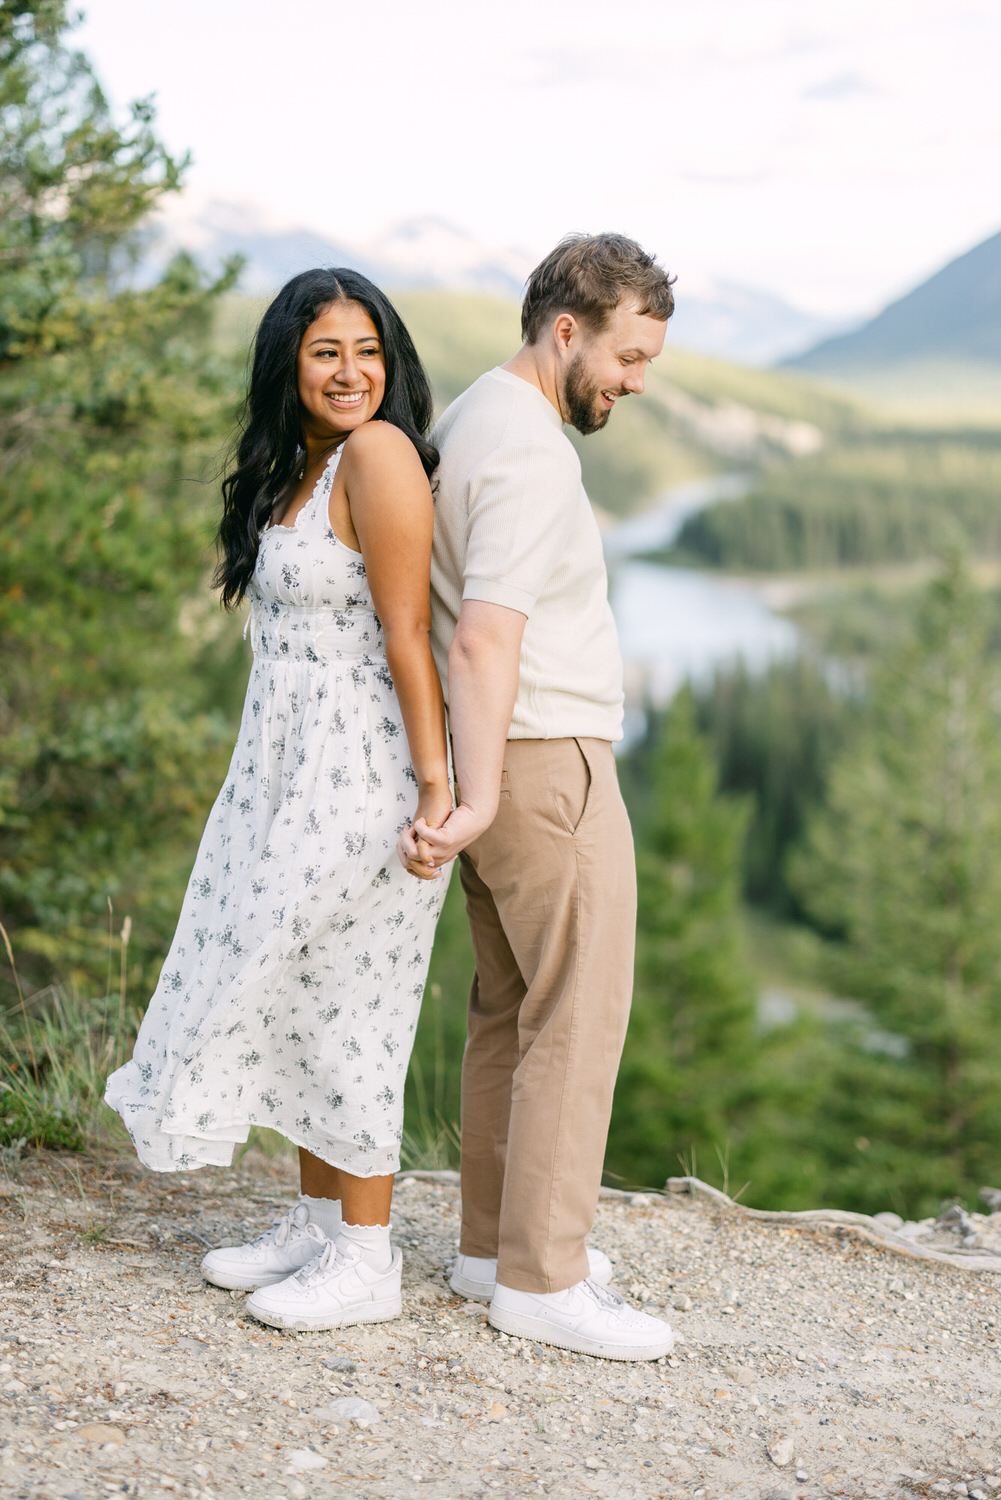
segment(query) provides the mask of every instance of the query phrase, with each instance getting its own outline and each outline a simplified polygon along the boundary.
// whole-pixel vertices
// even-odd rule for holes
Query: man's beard
[[[602,429],[607,423],[611,411],[599,408],[598,399],[601,387],[590,382],[583,353],[578,351],[567,368],[564,395],[567,422],[583,435],[590,435]]]

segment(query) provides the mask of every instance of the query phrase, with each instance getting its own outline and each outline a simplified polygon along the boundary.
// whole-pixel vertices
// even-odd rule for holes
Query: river
[[[611,598],[626,669],[627,739],[642,728],[645,705],[666,703],[686,679],[705,680],[719,667],[742,657],[752,670],[763,668],[770,660],[796,652],[799,639],[796,627],[766,606],[757,591],[744,580],[706,571],[666,566],[645,560],[639,554],[671,545],[686,518],[718,500],[739,498],[749,488],[749,477],[741,474],[726,474],[672,488],[648,511],[611,528],[603,535]]]

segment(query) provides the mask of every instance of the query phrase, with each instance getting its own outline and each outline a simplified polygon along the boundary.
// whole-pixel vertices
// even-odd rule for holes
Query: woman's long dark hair
[[[251,376],[235,463],[222,482],[224,509],[216,537],[222,554],[214,579],[227,609],[240,603],[254,573],[261,532],[268,523],[275,500],[292,478],[301,448],[301,412],[297,372],[298,352],[305,331],[326,307],[343,299],[363,306],[374,323],[382,346],[386,376],[385,394],[376,416],[400,428],[413,443],[429,476],[438,463],[438,452],[426,439],[434,416],[430,383],[404,322],[385,295],[368,279],[350,268],[312,269],[295,276],[285,285],[265,312],[256,335]]]

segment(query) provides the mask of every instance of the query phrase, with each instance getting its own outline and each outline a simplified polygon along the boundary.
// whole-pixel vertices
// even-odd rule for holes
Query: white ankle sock
[[[313,1197],[300,1193],[298,1201],[308,1207],[310,1220],[330,1239],[335,1239],[340,1232],[342,1223],[342,1217],[340,1200]]]
[[[388,1271],[392,1265],[393,1253],[390,1238],[391,1226],[377,1225],[373,1226],[353,1225],[342,1222],[339,1238],[341,1242],[354,1247],[359,1251],[363,1260],[374,1270],[378,1272]]]

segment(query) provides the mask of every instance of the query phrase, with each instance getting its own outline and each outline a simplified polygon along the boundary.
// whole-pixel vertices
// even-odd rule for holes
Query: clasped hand
[[[397,852],[406,870],[414,876],[424,879],[440,878],[442,868],[485,831],[492,819],[482,817],[470,804],[463,803],[448,812],[447,816],[436,822],[419,807],[412,825],[403,831],[398,841]]]

